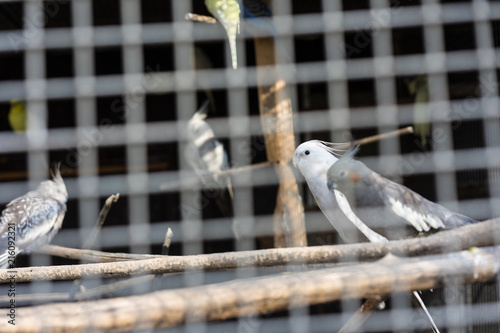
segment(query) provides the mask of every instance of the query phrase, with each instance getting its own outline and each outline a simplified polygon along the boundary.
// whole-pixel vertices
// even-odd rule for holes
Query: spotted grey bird
[[[208,108],[208,100],[201,107],[192,117],[188,122],[187,127],[187,136],[188,140],[185,151],[186,160],[201,180],[205,187],[214,190],[227,188],[228,198],[225,191],[220,191],[213,196],[222,213],[227,217],[232,216],[232,211],[233,189],[229,175],[219,174],[222,171],[230,169],[228,157],[223,145],[220,141],[216,139],[213,130],[205,120],[207,116]],[[238,236],[236,228],[233,222],[233,230],[236,236]]]
[[[29,252],[49,243],[61,227],[66,210],[66,205],[68,194],[58,166],[57,166],[52,174],[53,179],[44,181],[38,186],[36,190],[31,191],[11,201],[3,211],[0,217],[0,268],[4,268],[13,267],[15,263],[15,256],[22,252]]]
[[[441,229],[455,228],[468,224],[476,223],[477,221],[469,217],[453,212],[442,206],[428,200],[406,187],[385,178],[370,169],[363,163],[353,158],[359,147],[355,147],[347,152],[334,164],[329,169],[327,175],[327,186],[332,191],[337,190],[344,194],[351,208],[363,223],[376,232],[391,240],[413,237],[420,233],[429,233]]]

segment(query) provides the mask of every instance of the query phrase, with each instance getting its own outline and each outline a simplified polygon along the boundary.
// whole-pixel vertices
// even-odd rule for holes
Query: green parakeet
[[[11,104],[10,110],[8,116],[8,120],[11,127],[15,132],[21,133],[26,131],[26,103],[23,101],[14,99],[10,101],[10,106]]]
[[[228,38],[230,49],[233,70],[237,68],[237,59],[236,40],[236,36],[239,32],[240,20],[240,6],[236,0],[205,0],[205,4],[210,13],[222,24],[226,31]]]
[[[414,126],[415,134],[420,135],[423,145],[426,145],[427,138],[430,134],[431,127],[430,120],[430,111],[428,105],[429,100],[428,83],[426,75],[419,75],[411,81],[407,82],[408,89],[411,95],[415,97],[414,102]]]

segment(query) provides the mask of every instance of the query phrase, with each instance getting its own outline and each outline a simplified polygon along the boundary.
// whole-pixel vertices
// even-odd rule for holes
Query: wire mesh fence
[[[0,271],[2,314],[1,331],[77,330],[82,331],[289,332],[364,331],[369,332],[432,331],[428,317],[412,302],[411,291],[416,289],[441,332],[499,332],[500,310],[498,279],[500,234],[495,220],[402,243],[351,245],[344,247],[327,247],[346,243],[320,209],[303,175],[291,164],[295,148],[304,141],[348,142],[374,136],[374,141],[362,145],[356,157],[378,173],[455,212],[483,221],[500,216],[500,123],[499,92],[500,3],[493,1],[382,0],[360,1],[306,0],[240,1],[235,66],[224,27],[212,15],[204,1],[142,0],[0,1],[0,201],[3,207],[48,179],[55,163],[60,163],[68,197],[63,225],[48,248],[18,255],[9,270]],[[209,158],[219,169],[203,171]],[[414,126],[384,139],[376,136]],[[118,192],[118,200],[105,203],[108,197]],[[398,257],[380,259],[390,251]],[[363,313],[361,305],[374,308]],[[96,229],[98,216],[104,223]]]

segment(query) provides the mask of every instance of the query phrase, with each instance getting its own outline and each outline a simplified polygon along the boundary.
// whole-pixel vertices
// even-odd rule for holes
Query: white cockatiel
[[[336,163],[341,155],[345,151],[337,148],[340,144],[331,143],[318,140],[312,140],[303,143],[297,147],[294,153],[293,162],[294,166],[302,173],[320,209],[337,231],[345,243],[369,242],[388,242],[387,238],[373,231],[362,221],[358,218],[351,208],[347,199],[339,190],[330,191],[328,187],[328,181],[327,174],[330,167]],[[413,291],[413,296],[424,312],[434,332],[439,333],[439,330],[417,291]]]
[[[369,241],[376,242],[387,241],[386,239],[368,228],[363,222],[359,220],[349,207],[349,205],[344,195],[337,191],[333,193],[327,188],[327,170],[336,162],[343,151],[335,147],[341,144],[336,144],[318,140],[312,140],[303,143],[296,148],[293,159],[293,164],[303,175],[320,209],[337,231],[345,243],[353,243]]]

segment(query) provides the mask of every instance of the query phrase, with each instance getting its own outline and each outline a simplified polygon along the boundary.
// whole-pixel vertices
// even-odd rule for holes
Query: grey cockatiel
[[[453,228],[477,222],[469,217],[456,213],[428,200],[406,187],[389,180],[374,172],[361,162],[354,159],[357,147],[346,152],[328,171],[328,186],[331,191],[339,191],[345,195],[351,208],[360,219],[371,229],[391,240],[415,236],[421,232],[427,233],[438,229]]]
[[[306,180],[310,190],[321,210],[338,232],[345,242],[350,243],[363,242],[367,241],[374,242],[388,242],[387,238],[379,234],[368,227],[363,220],[359,218],[351,208],[345,195],[341,192],[333,188],[332,182],[328,181],[327,174],[328,170],[336,166],[341,160],[345,160],[341,153],[347,154],[346,158],[349,158],[353,153],[337,149],[339,144],[335,144],[317,140],[312,140],[303,143],[297,147],[294,153],[293,163],[300,171]],[[414,290],[413,295],[416,301],[422,308],[434,332],[439,332],[437,327],[418,293]]]
[[[29,252],[49,243],[61,227],[66,210],[66,203],[68,195],[66,188],[58,167],[54,170],[53,180],[48,180],[41,183],[36,190],[31,191],[26,194],[11,201],[3,211],[0,217],[0,267],[3,268],[13,267],[15,263],[14,257],[21,252]]]
[[[214,196],[218,206],[224,215],[228,217],[232,215],[232,209],[233,191],[231,181],[229,175],[219,174],[221,172],[230,168],[228,157],[223,145],[220,141],[216,139],[213,130],[205,120],[207,116],[208,108],[208,100],[202,106],[192,117],[189,121],[187,127],[187,134],[188,140],[185,151],[186,160],[200,178],[205,187],[213,189],[222,189],[226,187],[230,197],[228,201],[223,191]],[[238,235],[235,225],[233,223],[233,230],[236,236]]]

